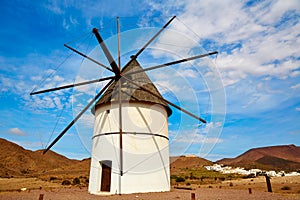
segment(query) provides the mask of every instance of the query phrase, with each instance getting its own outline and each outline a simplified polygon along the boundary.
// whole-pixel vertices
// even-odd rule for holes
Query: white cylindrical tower
[[[151,192],[170,191],[170,180],[168,134],[168,117],[172,114],[171,110],[166,103],[156,96],[161,96],[157,89],[144,72],[131,73],[142,69],[136,60],[133,60],[126,65],[122,71],[123,76],[128,74],[127,78],[144,88],[138,87],[125,79],[120,79],[121,83],[122,137],[120,136],[119,101],[119,88],[117,82],[111,85],[96,104],[94,111],[95,118],[93,142],[89,186],[89,192],[93,194],[123,194],[130,193]],[[147,88],[150,93],[142,89]],[[122,149],[120,147],[122,142]]]

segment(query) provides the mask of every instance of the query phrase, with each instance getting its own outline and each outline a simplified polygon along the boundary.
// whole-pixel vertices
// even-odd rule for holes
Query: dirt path
[[[72,187],[68,188],[62,188],[43,190],[35,190],[20,192],[0,192],[0,199],[11,200],[38,200],[41,193],[44,195],[44,200],[56,199],[73,200],[83,200],[81,199],[90,200],[102,199],[105,200],[130,200],[134,199],[139,200],[155,200],[159,199],[164,200],[170,200],[191,199],[191,193],[195,193],[197,200],[239,200],[257,200],[261,199],[266,200],[300,200],[300,194],[288,195],[279,194],[256,191],[252,191],[252,194],[249,194],[248,190],[223,189],[207,188],[199,188],[195,190],[182,190],[174,189],[170,192],[156,193],[130,194],[126,195],[98,196],[89,194],[88,195],[87,188],[78,188]]]
[[[191,199],[191,193],[196,193],[196,200],[242,200],[257,200],[261,199],[268,200],[300,200],[300,177],[275,177],[271,179],[273,189],[274,193],[270,193],[266,192],[266,184],[263,176],[252,179],[243,179],[228,181],[224,181],[218,184],[204,185],[190,185],[196,190],[191,190],[173,189],[169,192],[157,193],[148,193],[124,195],[100,196],[92,195],[87,192],[87,187],[69,186],[66,187],[61,185],[61,183],[56,183],[40,180],[36,178],[24,178],[0,179],[0,200],[38,200],[41,193],[44,195],[43,200],[53,200],[57,199],[70,200],[80,200],[84,199],[91,200],[97,199],[112,200],[129,200],[134,199],[139,200],[155,200],[159,199],[166,200],[170,200]],[[26,191],[16,191],[22,188],[31,188],[31,190],[26,189]],[[282,190],[282,187],[288,187],[290,188],[287,190]],[[251,188],[252,194],[249,194],[249,188]]]

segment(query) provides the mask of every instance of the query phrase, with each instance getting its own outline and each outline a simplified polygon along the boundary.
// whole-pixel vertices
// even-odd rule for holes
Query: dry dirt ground
[[[95,199],[114,200],[127,200],[131,199],[150,200],[163,199],[161,200],[191,199],[191,193],[195,193],[197,200],[241,200],[241,199],[245,200],[250,199],[257,200],[261,199],[268,200],[280,200],[291,199],[300,200],[300,177],[280,177],[272,178],[271,181],[274,193],[270,193],[266,192],[266,186],[263,177],[251,179],[243,179],[231,181],[232,182],[225,181],[219,184],[202,185],[200,186],[192,185],[193,190],[173,189],[169,192],[122,195],[102,196],[91,195],[87,193],[87,188],[75,186],[63,187],[59,184],[33,178],[21,179],[14,178],[10,179],[0,179],[0,199],[11,200],[19,199],[22,200],[38,200],[42,193],[44,200],[56,199],[73,200],[79,200],[84,199],[91,200]],[[33,188],[25,191],[15,191],[25,187],[28,188]],[[284,186],[290,188],[287,190],[281,190]],[[249,187],[252,190],[252,194],[249,194]]]

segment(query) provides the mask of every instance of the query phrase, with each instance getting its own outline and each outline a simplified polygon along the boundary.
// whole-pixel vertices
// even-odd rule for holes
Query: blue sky
[[[206,68],[193,74],[190,68],[173,67],[181,77],[174,80],[169,76],[172,71],[152,71],[149,75],[162,91],[165,97],[175,101],[179,99],[181,105],[194,110],[196,101],[197,114],[201,115],[208,120],[208,124],[194,128],[195,122],[175,113],[170,119],[170,136],[179,135],[171,146],[171,155],[182,153],[200,155],[212,160],[239,155],[250,148],[273,145],[294,144],[300,146],[300,4],[298,0],[280,1],[235,1],[231,0],[221,1],[167,1],[80,1],[64,1],[6,1],[1,3],[0,58],[0,137],[13,141],[29,149],[41,149],[60,132],[78,110],[94,93],[99,85],[94,88],[85,87],[30,97],[29,93],[36,87],[42,89],[85,80],[96,73],[86,71],[83,59],[63,46],[64,42],[90,53],[97,44],[94,38],[90,39],[92,27],[98,27],[104,39],[115,39],[116,27],[115,22],[116,16],[120,17],[121,31],[136,30],[146,27],[160,27],[174,15],[178,16],[170,26],[170,31],[174,30],[189,40],[178,40],[178,35],[169,32],[163,33],[139,61],[149,65],[162,63],[178,59],[178,55],[189,55],[181,50],[188,47],[198,53],[219,50],[217,58],[204,59],[207,64]],[[72,158],[84,158],[90,156],[89,145],[93,116],[88,112],[79,123],[74,127],[54,146],[53,150]],[[192,95],[184,95],[180,81],[191,78],[198,82],[188,83],[192,89]],[[178,128],[177,122],[180,116],[184,125],[194,126],[192,129]],[[175,45],[167,48],[173,54],[164,57],[166,43]],[[219,80],[210,79],[211,72]],[[153,29],[147,29],[146,34],[150,34]],[[179,152],[174,146],[181,147]],[[139,46],[145,41],[138,41]],[[101,70],[96,75],[103,74]],[[179,81],[179,86],[174,83]]]

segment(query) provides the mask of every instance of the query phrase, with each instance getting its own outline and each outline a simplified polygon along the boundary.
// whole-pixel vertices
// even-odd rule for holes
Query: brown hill
[[[48,153],[42,156],[42,150],[34,151],[27,150],[18,145],[1,138],[0,139],[0,177],[23,176],[32,176],[56,169],[62,169],[60,170],[66,169],[70,166],[74,166],[78,165],[82,162],[78,160],[72,160],[67,158],[52,151],[46,152]]]
[[[192,168],[201,168],[207,165],[211,165],[214,164],[210,161],[196,156],[178,156],[176,157],[170,157],[170,164],[171,174],[179,171],[182,169],[187,168],[191,169]]]
[[[68,176],[68,175],[87,176],[89,173],[90,164],[91,160],[90,158],[79,161],[80,160],[72,160],[67,158],[52,151],[48,151],[45,155],[42,154],[42,150],[35,151],[27,150],[22,147],[18,145],[8,141],[0,138],[0,177],[10,177],[35,176],[44,177],[65,175]],[[180,156],[176,157],[170,157],[171,171],[174,172],[179,171],[186,168],[201,168],[206,165],[210,165],[213,163],[205,159],[194,156]]]
[[[300,147],[293,145],[282,145],[280,146],[275,146],[256,148],[251,149],[240,155],[235,158],[228,158],[222,159],[216,162],[219,163],[234,166],[238,166],[248,168],[274,169],[275,170],[288,170],[286,171],[295,170],[300,170]]]

